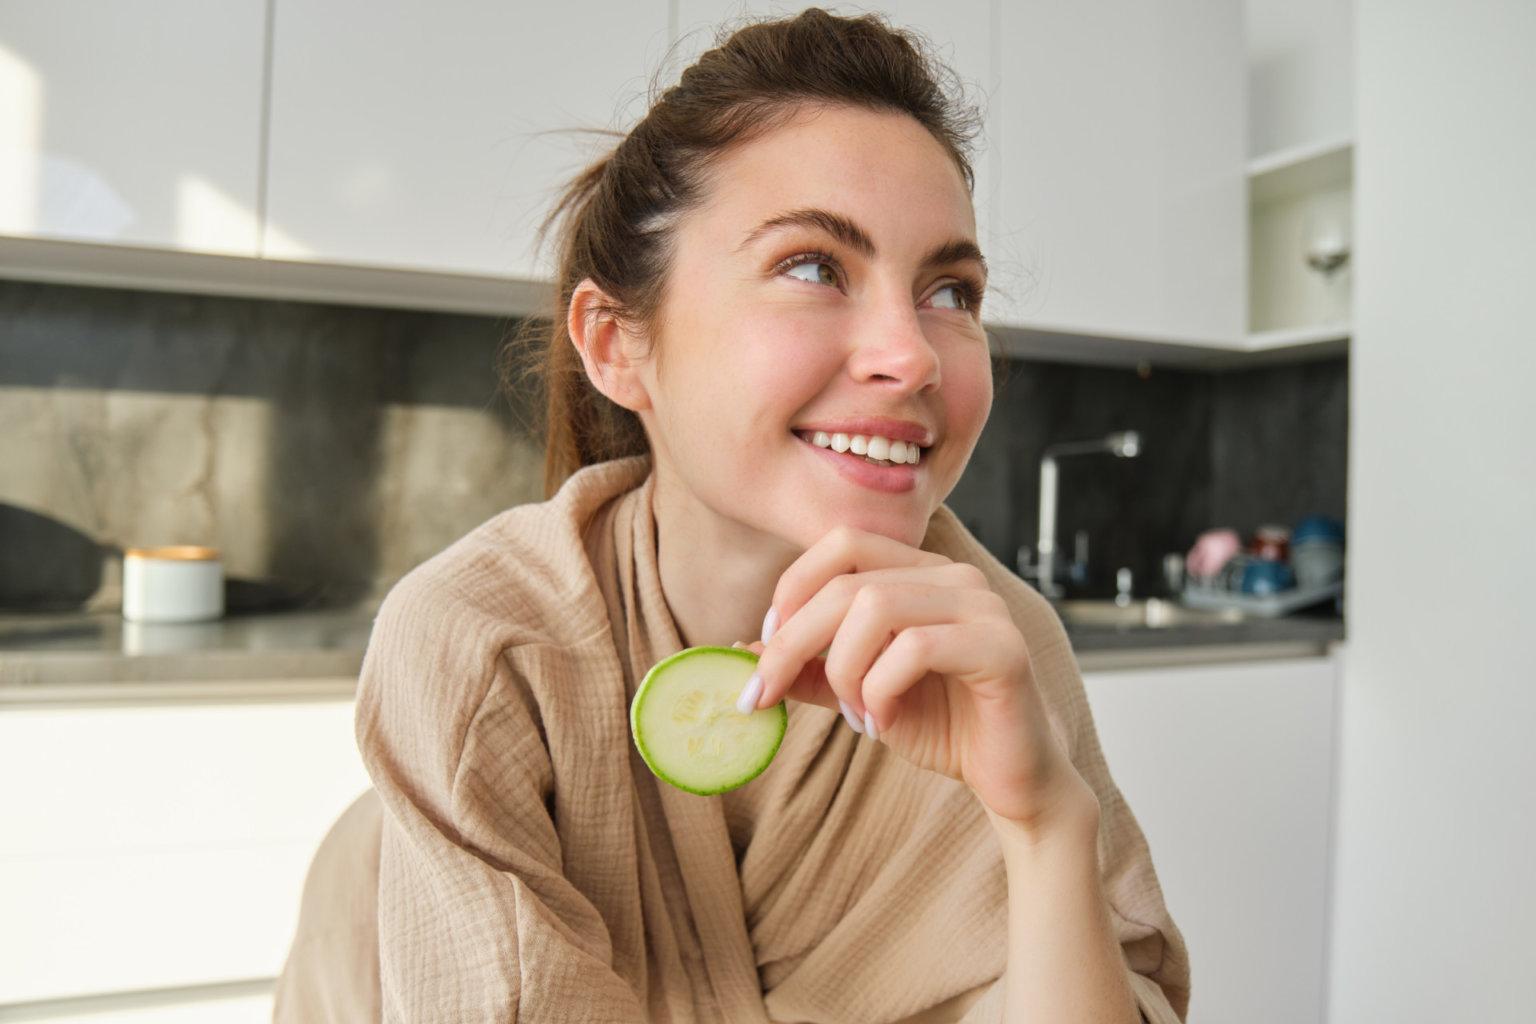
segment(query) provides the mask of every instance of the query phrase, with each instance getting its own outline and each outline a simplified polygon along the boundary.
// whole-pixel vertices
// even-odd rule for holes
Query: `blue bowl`
[[[1292,532],[1291,541],[1292,546],[1307,541],[1326,541],[1337,544],[1342,544],[1344,540],[1344,526],[1337,520],[1326,516],[1314,515],[1305,518],[1295,526]]]
[[[1291,568],[1283,562],[1265,559],[1260,559],[1250,563],[1243,571],[1240,588],[1243,593],[1257,596],[1270,595],[1294,588],[1296,584],[1296,578]]]

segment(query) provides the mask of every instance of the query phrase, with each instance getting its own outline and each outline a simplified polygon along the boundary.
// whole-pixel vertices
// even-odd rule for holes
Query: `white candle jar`
[[[126,549],[123,566],[123,617],[132,622],[181,623],[208,621],[220,618],[224,611],[224,584],[222,563],[216,550],[198,545]]]

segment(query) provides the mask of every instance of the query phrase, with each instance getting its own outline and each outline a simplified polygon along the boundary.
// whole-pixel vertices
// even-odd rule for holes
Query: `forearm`
[[[1002,847],[1008,883],[1009,926],[1004,1021],[1011,1022],[1091,1024],[1136,1024],[1141,1020],[1102,889],[1096,854],[1098,807],[1091,799],[1071,819],[1044,835],[1032,834],[1009,820],[992,817]]]

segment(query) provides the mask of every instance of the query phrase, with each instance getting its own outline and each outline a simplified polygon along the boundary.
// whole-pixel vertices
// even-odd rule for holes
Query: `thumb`
[[[814,704],[834,710],[841,710],[839,702],[825,675],[825,659],[818,656],[803,666],[798,676],[785,694],[785,698],[803,703]],[[759,655],[763,653],[765,645],[759,641],[748,642],[736,641],[731,646]]]

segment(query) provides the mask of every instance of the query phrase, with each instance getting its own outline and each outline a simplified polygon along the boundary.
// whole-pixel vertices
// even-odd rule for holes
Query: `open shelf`
[[[1251,160],[1248,165],[1249,193],[1251,204],[1262,204],[1347,185],[1353,180],[1353,140],[1346,138],[1311,143],[1276,152]]]
[[[1314,252],[1326,252],[1342,244],[1346,255],[1351,247],[1353,210],[1353,141],[1347,137],[1321,140],[1265,155],[1249,162],[1249,332],[1245,347],[1250,353],[1297,349],[1315,356],[1335,350],[1346,351],[1351,334],[1353,268],[1349,263],[1326,273],[1312,266]]]
[[[1276,329],[1250,333],[1247,338],[1246,350],[1251,351],[1265,351],[1282,348],[1289,348],[1347,342],[1351,338],[1352,324],[1340,322],[1328,324]]]

